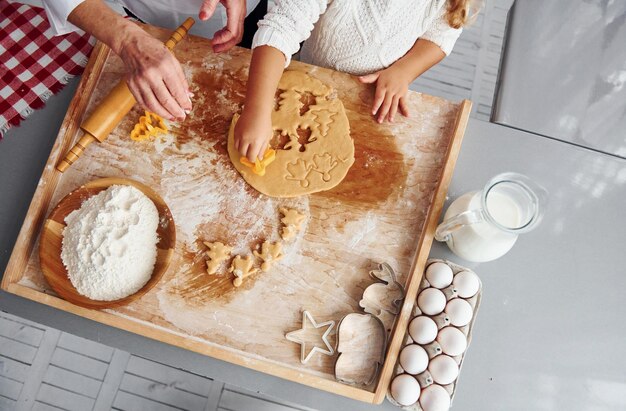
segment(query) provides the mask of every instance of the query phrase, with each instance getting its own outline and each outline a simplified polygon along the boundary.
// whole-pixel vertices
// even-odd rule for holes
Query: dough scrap
[[[293,225],[290,225],[282,227],[280,234],[282,239],[286,241],[289,241],[293,239],[296,235],[298,231]]]
[[[254,173],[253,169],[241,163],[239,154],[234,146],[234,131],[239,115],[234,114],[228,136],[228,149],[230,160],[246,182],[261,193],[274,197],[292,197],[331,189],[341,182],[354,162],[354,144],[350,134],[349,122],[342,103],[333,93],[333,89],[304,72],[293,70],[284,73],[278,85],[279,97],[277,108],[272,113],[272,126],[276,136],[281,135],[288,140],[281,146],[277,138],[272,139],[271,146],[276,152],[272,166],[266,168],[264,177]],[[302,113],[305,106],[304,101],[315,101]]]
[[[209,250],[207,253],[208,258],[207,263],[207,273],[210,275],[216,274],[217,270],[221,263],[225,261],[229,258],[232,251],[232,247],[227,246],[220,242],[202,242],[207,246]]]
[[[233,260],[229,271],[235,275],[235,279],[233,281],[233,286],[238,287],[242,285],[244,279],[256,273],[259,269],[253,268],[253,261],[250,255],[243,257],[237,255]]]
[[[261,266],[261,270],[265,272],[269,271],[273,263],[283,258],[282,249],[282,244],[278,242],[271,243],[270,241],[265,241],[261,246],[261,252],[254,250],[253,252],[256,257],[264,261]]]
[[[301,225],[304,220],[306,216],[294,209],[289,209],[282,207],[278,209],[282,215],[281,222],[286,226],[290,225],[294,226],[298,231],[301,227]]]

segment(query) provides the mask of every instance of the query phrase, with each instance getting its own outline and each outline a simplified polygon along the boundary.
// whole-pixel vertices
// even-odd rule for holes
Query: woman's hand
[[[378,124],[386,120],[392,123],[399,108],[402,115],[408,118],[409,114],[406,98],[408,87],[411,81],[401,69],[392,65],[386,69],[367,75],[358,77],[362,83],[376,83],[376,88],[372,110],[372,114],[377,118]]]
[[[151,111],[166,119],[183,121],[187,114],[192,108],[190,97],[189,87],[180,64],[174,56],[165,46],[162,42],[149,35],[137,26],[122,38],[118,53],[128,69],[127,82],[129,89],[139,104],[147,110]]]
[[[189,97],[189,88],[180,65],[174,56],[162,43],[151,36],[138,26],[116,13],[101,0],[85,0],[73,9],[68,18],[70,22],[89,33],[107,45],[122,59],[129,71],[127,82],[130,90],[138,103],[146,109],[170,120],[184,120],[186,111],[191,110],[192,106]]]
[[[226,26],[215,33],[211,42],[213,50],[216,53],[227,51],[241,41],[243,36],[243,25],[246,14],[246,0],[204,0],[199,11],[199,16],[200,20],[208,20],[214,13],[218,3],[222,3],[226,10],[227,18],[227,22]]]
[[[271,119],[271,112],[267,113],[244,108],[244,109],[235,127],[234,134],[234,141],[235,147],[241,155],[246,157],[249,161],[254,162],[258,159],[262,159],[265,152],[269,145],[270,140],[273,134]]]

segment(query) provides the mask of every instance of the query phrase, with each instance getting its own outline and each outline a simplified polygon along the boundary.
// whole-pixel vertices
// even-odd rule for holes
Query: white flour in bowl
[[[121,185],[114,185],[89,198],[79,208],[68,215],[65,219],[66,226],[63,233],[61,256],[71,282],[79,293],[93,300],[111,301],[123,298],[136,292],[144,286],[150,278],[156,261],[158,240],[156,231],[159,220],[158,212],[153,202],[139,190],[131,186]]]

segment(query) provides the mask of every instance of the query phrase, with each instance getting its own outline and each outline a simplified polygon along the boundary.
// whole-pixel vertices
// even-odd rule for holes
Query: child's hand
[[[397,111],[400,110],[401,114],[407,117],[409,116],[408,105],[406,101],[406,96],[411,80],[407,79],[406,75],[398,68],[393,65],[386,69],[367,75],[358,77],[362,83],[372,83],[376,82],[376,90],[372,109],[372,113],[377,119],[378,123],[382,123],[385,119],[393,123]]]
[[[273,133],[271,122],[271,115],[265,115],[244,109],[235,127],[234,134],[234,141],[235,147],[242,156],[246,156],[249,161],[254,162],[257,158],[262,159]]]

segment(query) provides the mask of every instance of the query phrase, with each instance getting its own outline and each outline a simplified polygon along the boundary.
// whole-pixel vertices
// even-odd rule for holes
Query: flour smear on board
[[[159,220],[158,211],[151,200],[135,187],[122,185],[114,185],[85,201],[78,210],[73,211],[65,219],[66,227],[63,233],[61,257],[72,283],[79,293],[93,300],[110,301],[123,298],[136,292],[144,286],[150,278],[156,261],[158,236],[156,231]]]

